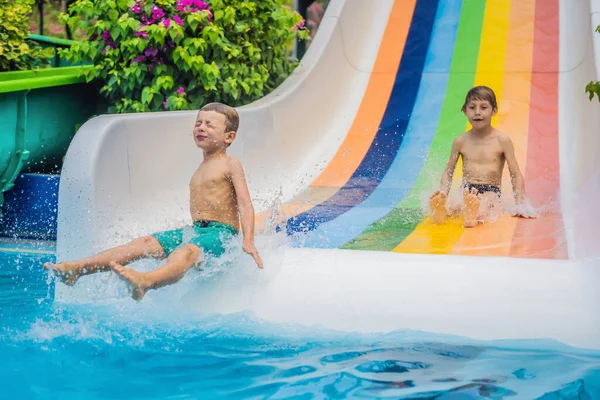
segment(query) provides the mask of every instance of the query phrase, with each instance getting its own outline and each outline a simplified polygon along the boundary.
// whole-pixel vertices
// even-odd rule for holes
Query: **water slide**
[[[332,0],[313,43],[292,76],[271,94],[240,109],[241,127],[230,153],[243,161],[257,212],[258,245],[267,263],[264,271],[253,268],[246,256],[239,256],[238,277],[209,297],[189,297],[191,305],[205,312],[233,312],[247,310],[266,320],[361,332],[383,332],[405,329],[471,337],[476,339],[547,338],[582,347],[600,349],[600,243],[595,235],[600,223],[600,165],[595,158],[600,154],[600,105],[589,101],[584,91],[587,82],[600,78],[600,36],[593,31],[600,22],[600,0]],[[188,180],[202,158],[191,137],[195,111],[95,117],[78,131],[67,153],[60,184],[57,259],[72,259],[142,235],[188,223]],[[529,220],[505,216],[472,229],[464,229],[459,218],[434,226],[425,215],[427,197],[438,185],[453,139],[469,127],[460,109],[468,88],[481,84],[495,89],[500,105],[493,124],[511,137],[526,184],[527,197],[540,212],[540,218]],[[90,301],[93,290],[82,281],[79,288],[56,287],[56,301]],[[513,202],[510,182],[505,170],[502,196],[507,207]],[[455,189],[461,181],[460,162],[454,180]]]

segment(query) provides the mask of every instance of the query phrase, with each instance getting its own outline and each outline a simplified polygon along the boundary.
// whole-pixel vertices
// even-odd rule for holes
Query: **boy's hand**
[[[527,210],[516,210],[513,215],[513,216],[518,217],[529,219],[533,219],[537,218],[538,215],[535,212]]]
[[[516,205],[514,211],[513,209],[512,215],[516,217],[527,218],[527,219],[532,218],[536,218],[538,217],[538,213],[529,202],[524,202]]]
[[[258,268],[263,269],[263,262],[254,244],[255,243],[244,243],[242,247],[244,252],[245,252],[253,257],[258,267]]]

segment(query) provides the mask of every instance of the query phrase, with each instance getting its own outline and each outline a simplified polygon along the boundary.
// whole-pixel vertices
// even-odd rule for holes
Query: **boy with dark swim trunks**
[[[492,89],[484,86],[477,86],[468,91],[462,109],[473,128],[457,137],[453,143],[449,160],[441,180],[440,188],[431,195],[429,203],[430,209],[430,220],[438,225],[446,220],[448,213],[446,202],[458,158],[462,156],[463,168],[463,193],[464,199],[463,214],[465,227],[473,227],[487,218],[493,213],[493,209],[498,206],[501,193],[502,174],[505,162],[508,166],[516,204],[515,216],[527,218],[536,218],[535,211],[524,205],[525,197],[524,179],[515,157],[513,144],[509,137],[491,126],[491,120],[498,110],[496,96]]]
[[[239,117],[236,109],[220,103],[211,103],[204,106],[198,113],[193,133],[195,144],[203,150],[204,158],[190,180],[190,211],[193,224],[184,228],[162,232],[136,239],[127,244],[113,248],[84,259],[56,264],[46,263],[43,268],[54,270],[67,285],[74,285],[80,276],[112,270],[129,284],[134,299],[140,300],[149,289],[155,289],[178,282],[192,266],[202,264],[208,255],[217,257],[224,253],[226,243],[239,233],[240,222],[244,237],[242,249],[252,256],[260,269],[264,264],[254,244],[254,211],[241,162],[227,155],[226,150],[235,138],[239,123]],[[123,266],[143,258],[168,259],[164,265],[150,272],[139,272]]]

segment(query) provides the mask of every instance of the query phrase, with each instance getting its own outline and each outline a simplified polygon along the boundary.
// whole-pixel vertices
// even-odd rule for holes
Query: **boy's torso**
[[[228,166],[229,156],[217,159],[203,162],[193,175],[190,182],[190,212],[193,221],[214,221],[224,223],[233,227],[239,231],[239,217],[236,194],[232,183]]]
[[[483,138],[476,137],[467,131],[464,136],[460,149],[463,165],[463,177],[466,182],[470,184],[481,184],[497,186],[501,186],[503,167],[504,169],[505,158],[504,151],[499,140],[499,132],[494,132]]]

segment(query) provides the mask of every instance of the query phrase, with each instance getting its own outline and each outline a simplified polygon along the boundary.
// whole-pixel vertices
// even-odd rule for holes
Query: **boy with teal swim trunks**
[[[197,116],[193,134],[196,145],[203,150],[204,159],[190,180],[190,211],[193,224],[184,228],[156,233],[83,259],[55,264],[49,263],[44,264],[45,269],[54,271],[66,285],[74,285],[80,276],[112,270],[129,284],[134,299],[140,300],[149,289],[155,289],[178,282],[190,268],[205,261],[207,254],[218,258],[225,250],[225,244],[239,233],[240,222],[244,237],[242,249],[252,256],[260,269],[264,267],[254,243],[254,210],[240,161],[227,155],[226,150],[235,138],[239,123],[238,111],[222,103],[210,103],[201,108]],[[142,258],[168,259],[165,264],[151,272],[139,272],[124,266]]]

